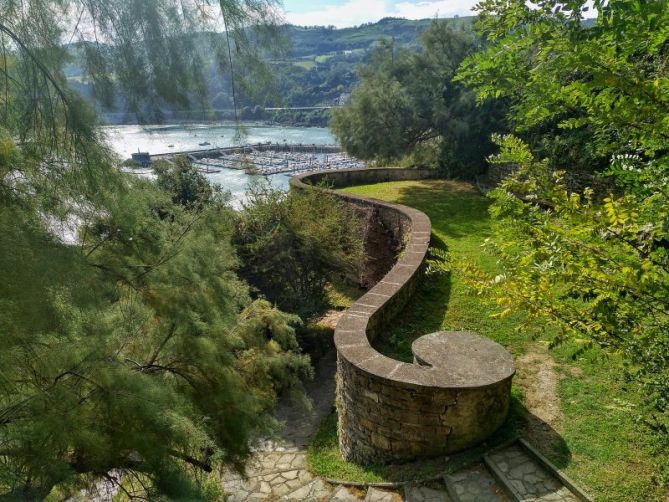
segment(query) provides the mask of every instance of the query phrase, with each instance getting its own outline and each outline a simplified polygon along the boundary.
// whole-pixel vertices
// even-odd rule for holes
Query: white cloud
[[[438,0],[436,1],[424,1],[415,3],[407,2],[399,2],[394,6],[397,12],[396,16],[411,19],[423,19],[437,16],[441,18],[450,17],[457,15],[463,16],[468,15],[474,15],[472,9],[479,0],[461,0],[457,1],[451,0]]]
[[[366,0],[362,1],[349,0],[345,3],[340,5],[331,5],[319,10],[300,12],[286,11],[285,16],[287,22],[298,25],[333,25],[339,27],[344,27],[357,25],[367,22],[375,22],[384,17],[401,17],[409,19],[423,19],[437,16],[441,18],[457,15],[472,15],[471,8],[476,4],[478,0],[427,0],[414,3],[407,1],[391,4],[383,0]]]

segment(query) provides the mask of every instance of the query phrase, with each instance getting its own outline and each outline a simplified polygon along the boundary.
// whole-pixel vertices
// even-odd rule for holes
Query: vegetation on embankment
[[[599,500],[662,500],[664,495],[661,486],[654,480],[661,475],[657,460],[667,453],[658,451],[642,428],[633,422],[631,411],[641,399],[635,387],[626,387],[620,378],[621,362],[594,349],[572,359],[576,344],[566,344],[548,352],[546,341],[534,338],[532,332],[517,332],[518,317],[492,318],[496,309],[469,289],[458,271],[450,273],[436,272],[428,274],[422,286],[401,315],[402,322],[394,324],[377,348],[389,356],[411,361],[411,342],[422,335],[439,330],[471,330],[494,339],[506,347],[518,360],[518,372],[514,382],[514,404],[507,424],[488,443],[501,440],[517,432],[524,435],[566,473]],[[347,188],[346,192],[397,202],[422,210],[431,218],[433,247],[445,249],[453,260],[471,260],[486,271],[493,272],[497,266],[495,259],[482,250],[481,245],[491,233],[491,222],[488,212],[489,201],[468,184],[442,180],[385,183]],[[322,426],[309,447],[309,467],[322,476],[371,482],[397,479],[398,466],[360,466],[343,461],[337,449],[336,428],[333,417]],[[460,456],[452,456],[449,462],[427,462],[404,470],[402,476],[429,477],[439,466],[444,471],[460,460]],[[550,385],[543,386],[542,404],[538,406],[527,397],[552,374],[555,380],[555,393],[551,396]],[[544,407],[555,404],[556,413],[547,413]]]

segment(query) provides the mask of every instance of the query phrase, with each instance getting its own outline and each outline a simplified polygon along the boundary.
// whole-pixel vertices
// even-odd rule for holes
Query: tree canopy
[[[360,84],[345,107],[334,111],[331,126],[336,137],[349,153],[358,157],[383,162],[395,162],[409,155],[411,163],[439,167],[451,176],[472,177],[485,169],[485,157],[493,151],[489,136],[492,132],[503,127],[499,105],[492,104],[477,108],[474,94],[452,79],[463,58],[477,51],[481,44],[471,31],[462,27],[455,29],[445,22],[435,20],[422,35],[422,50],[418,53],[402,48],[397,48],[392,41],[382,41],[374,52],[369,63],[360,68]]]
[[[509,117],[516,132],[556,168],[591,171],[606,169],[612,154],[636,152],[649,156],[665,153],[668,139],[666,118],[669,108],[667,97],[667,44],[666,39],[667,5],[665,1],[651,2],[627,1],[597,1],[593,3],[599,14],[594,22],[584,22],[585,2],[541,1],[538,9],[532,9],[521,2],[490,0],[479,3],[480,15],[476,23],[477,30],[487,41],[486,49],[473,55],[464,62],[457,78],[476,90],[479,102],[492,98],[504,98],[512,103]]]
[[[126,489],[116,470],[127,480],[137,480],[145,497],[202,498],[206,491],[193,471],[209,471],[222,462],[240,469],[256,435],[272,426],[271,409],[279,394],[299,389],[300,379],[310,374],[309,358],[301,352],[294,335],[298,317],[281,312],[263,299],[251,300],[247,284],[236,275],[239,262],[231,242],[234,220],[232,211],[190,166],[178,163],[159,172],[159,184],[123,173],[103,140],[94,112],[68,86],[63,72],[68,56],[64,44],[79,39],[86,54],[88,73],[102,101],[112,91],[119,93],[141,113],[159,111],[162,102],[190,100],[201,94],[198,58],[211,53],[188,36],[197,27],[227,25],[232,50],[252,53],[272,25],[272,1],[136,1],[0,0],[0,273],[0,455],[0,496],[43,500],[56,486],[64,494],[101,477]],[[227,46],[219,56],[221,63],[230,62]]]
[[[263,295],[283,310],[308,318],[321,313],[327,305],[325,285],[333,280],[341,282],[347,274],[353,277],[363,259],[362,232],[359,215],[333,196],[315,190],[283,192],[264,183],[259,183],[250,187],[248,201],[238,214],[233,240],[241,260],[239,272],[257,292]]]
[[[473,284],[482,292],[492,292],[505,315],[518,309],[559,328],[554,344],[568,339],[579,341],[583,350],[596,345],[624,360],[624,378],[639,385],[646,395],[645,408],[636,414],[666,440],[669,436],[669,191],[669,100],[669,6],[666,1],[648,2],[640,0],[594,1],[599,16],[592,22],[583,22],[586,1],[542,1],[533,9],[523,1],[487,0],[479,3],[478,32],[486,38],[488,48],[465,59],[457,78],[474,89],[479,100],[502,98],[510,104],[509,119],[517,136],[496,137],[501,152],[490,159],[493,164],[515,165],[515,170],[492,194],[496,233],[487,245],[496,253],[505,272],[493,278],[470,269]],[[599,173],[582,183],[569,183],[571,173],[584,170]]]

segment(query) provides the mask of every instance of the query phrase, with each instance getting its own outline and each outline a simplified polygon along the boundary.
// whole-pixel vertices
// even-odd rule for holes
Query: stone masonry
[[[472,446],[484,440],[503,423],[509,409],[511,380],[515,371],[512,358],[504,348],[489,339],[467,332],[439,332],[421,337],[413,343],[414,363],[405,363],[383,356],[372,347],[371,342],[384,334],[384,329],[403,308],[415,289],[423,268],[429,246],[431,227],[428,217],[420,211],[404,206],[333,191],[350,204],[364,208],[374,207],[384,226],[395,232],[396,241],[405,243],[399,259],[382,279],[344,313],[335,330],[335,344],[337,351],[337,399],[340,446],[343,456],[349,460],[364,463],[386,463],[447,454]],[[427,170],[384,168],[378,169],[351,170],[301,175],[290,179],[293,189],[313,189],[315,185],[328,184],[334,188],[358,184],[434,177],[434,172]]]

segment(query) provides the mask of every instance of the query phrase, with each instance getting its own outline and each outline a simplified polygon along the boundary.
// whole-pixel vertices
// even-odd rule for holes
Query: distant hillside
[[[268,115],[261,108],[332,106],[343,102],[357,83],[356,66],[365,60],[369,52],[381,38],[393,39],[396,47],[418,48],[421,34],[434,19],[414,20],[386,18],[377,22],[349,28],[284,26],[286,36],[292,42],[286,58],[267,60],[276,81],[276,91],[255,99],[243,95],[240,102],[243,118],[263,120],[271,119],[287,123],[296,123],[306,125],[324,125],[327,120],[327,111],[278,112]],[[232,108],[229,79],[227,75],[221,75],[212,69],[209,85],[209,110],[190,111],[165,109],[164,114],[167,120],[201,120],[205,118],[229,118],[225,111]],[[86,96],[91,96],[90,88],[81,69],[83,65],[77,58],[78,50],[73,48],[74,61],[66,70],[71,84]],[[125,113],[124,105],[120,97],[112,109],[101,110],[109,122],[133,122],[136,117]],[[463,17],[442,20],[455,25],[470,26],[474,17]],[[222,34],[203,34],[204,39]]]
[[[290,38],[293,42],[292,57],[298,58],[323,54],[346,50],[368,49],[381,38],[394,38],[397,43],[405,45],[416,45],[420,35],[432,21],[431,19],[419,20],[411,20],[391,18],[385,18],[376,23],[371,23],[355,27],[339,29],[324,27],[302,27],[290,25],[286,27]],[[451,21],[466,22],[471,18],[464,18]]]

